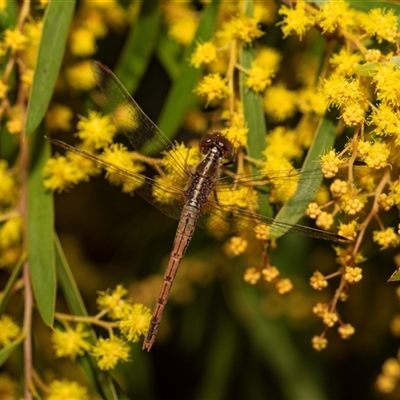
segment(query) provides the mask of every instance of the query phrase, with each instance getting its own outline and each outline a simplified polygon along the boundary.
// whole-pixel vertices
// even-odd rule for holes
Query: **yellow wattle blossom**
[[[339,197],[347,193],[348,191],[348,184],[346,181],[339,179],[335,179],[329,187],[330,191],[334,197]]]
[[[327,326],[329,327],[333,327],[335,325],[339,318],[336,312],[333,312],[327,311],[323,314],[322,319],[323,323]]]
[[[339,157],[334,150],[330,150],[327,154],[321,156],[321,169],[323,174],[325,178],[331,178],[335,176],[338,172],[339,171],[338,164],[339,166],[342,162]]]
[[[249,129],[243,126],[233,125],[231,127],[225,128],[221,130],[221,132],[231,143],[235,149],[246,146],[247,144],[247,136]]]
[[[288,118],[292,117],[295,113],[297,109],[297,94],[293,91],[288,90],[284,86],[279,84],[280,85],[273,86],[267,89],[263,98],[263,106],[265,111],[267,115],[271,117],[273,120],[281,122]]]
[[[88,91],[95,87],[96,83],[92,68],[90,61],[81,61],[65,69],[65,76],[69,86],[75,90],[79,90]]]
[[[75,136],[79,137],[83,142],[84,147],[91,148],[98,150],[111,144],[117,131],[116,127],[113,123],[110,115],[106,115],[102,116],[101,114],[95,111],[89,111],[88,117],[80,116],[77,126],[78,131]]]
[[[70,37],[69,41],[70,41],[69,45],[71,52],[71,54],[77,57],[85,57],[93,55],[97,50],[96,42],[96,38],[93,31],[86,28],[76,28],[71,31]]]
[[[25,49],[28,42],[26,35],[24,35],[17,27],[15,30],[9,29],[5,30],[3,34],[3,38],[1,42],[1,46],[7,49],[10,49],[12,53],[23,50]]]
[[[233,236],[235,237],[232,237],[225,243],[224,248],[225,254],[229,256],[230,257],[236,257],[242,254],[247,250],[248,244],[247,240],[243,239],[244,238],[237,236]]]
[[[333,220],[333,216],[332,214],[325,211],[321,211],[321,213],[317,216],[316,221],[316,226],[324,230],[329,230],[332,226],[334,221]]]
[[[324,3],[320,8],[316,16],[316,19],[323,30],[323,33],[329,32],[330,33],[334,31],[339,26],[345,29],[354,23],[354,16],[350,9],[350,4],[343,0],[331,0]]]
[[[262,269],[261,274],[263,279],[267,282],[272,282],[276,280],[279,277],[280,273],[278,269],[274,266],[269,266],[271,267],[264,268]]]
[[[373,234],[373,241],[377,243],[380,247],[382,249],[386,249],[389,247],[395,247],[399,245],[400,243],[400,236],[396,234],[394,228],[392,227],[387,227],[386,229],[379,231],[374,231]]]
[[[45,188],[61,193],[62,191],[70,189],[84,179],[82,172],[77,165],[69,160],[64,156],[57,156],[53,158],[50,158],[46,163],[43,169],[44,183]],[[85,180],[89,179],[87,176]]]
[[[355,239],[357,235],[357,229],[359,225],[357,221],[353,220],[347,224],[341,223],[340,222],[338,234],[351,240]]]
[[[254,229],[255,235],[258,240],[266,240],[269,238],[269,234],[271,229],[271,227],[264,224],[257,224]]]
[[[279,69],[279,65],[282,59],[282,55],[274,48],[268,47],[262,47],[256,51],[256,58],[253,62],[253,64],[263,68],[270,71],[275,74]]]
[[[244,275],[244,281],[252,285],[254,285],[259,281],[261,277],[261,273],[259,270],[259,269],[253,267],[251,268],[247,268]]]
[[[71,129],[71,122],[73,117],[73,113],[71,109],[65,105],[59,104],[53,104],[46,114],[46,123],[47,127],[51,130],[58,130],[67,131]]]
[[[371,114],[368,122],[376,127],[373,132],[380,136],[390,135],[394,135],[396,138],[396,145],[400,144],[400,113],[387,104],[382,103],[375,107],[374,107]]]
[[[122,187],[122,192],[127,193],[132,193],[144,183],[144,177],[138,174],[144,171],[144,165],[138,161],[134,160],[133,159],[131,154],[126,147],[119,143],[113,143],[110,147],[106,148],[101,155],[101,159],[110,164],[110,167],[106,167],[106,179],[113,185]],[[117,167],[118,171],[111,167],[111,165]]]
[[[129,360],[129,353],[130,349],[126,342],[120,338],[114,336],[109,338],[99,338],[96,344],[92,349],[92,355],[97,359],[97,363],[98,367],[102,370],[107,370],[114,369],[116,365],[120,362],[125,362]]]
[[[312,342],[312,346],[315,350],[320,351],[326,348],[328,343],[328,341],[326,338],[318,336],[314,336],[312,339],[311,344]]]
[[[262,92],[266,89],[267,86],[271,85],[272,79],[275,75],[274,70],[264,68],[257,65],[257,63],[252,63],[251,68],[247,72],[246,85],[251,89],[257,93]]]
[[[150,325],[151,313],[150,309],[141,304],[134,304],[129,307],[124,314],[121,319],[119,323],[119,327],[123,335],[130,341],[135,342],[139,342],[140,336],[146,334]]]
[[[6,248],[20,243],[22,239],[23,227],[23,222],[21,217],[12,218],[7,220],[0,228],[0,248]]]
[[[290,279],[286,278],[285,279],[281,279],[276,282],[275,287],[278,293],[282,295],[285,294],[289,293],[293,288],[293,284]]]
[[[348,76],[352,76],[359,67],[363,59],[362,53],[352,52],[345,48],[341,48],[339,52],[334,54],[329,61],[331,65],[334,69],[334,72],[340,75]]]
[[[293,33],[297,34],[301,40],[307,31],[314,25],[315,21],[315,17],[306,11],[307,5],[305,1],[300,0],[295,3],[295,8],[292,9],[283,5],[277,13],[284,16],[283,21],[278,24],[283,26],[281,28],[285,38]]]
[[[393,10],[387,10],[380,8],[375,8],[370,10],[366,16],[362,21],[363,28],[369,36],[376,36],[378,43],[380,43],[384,40],[394,44],[398,37],[398,17]]]
[[[14,322],[11,317],[5,314],[3,314],[0,319],[0,347],[4,347],[10,344],[20,333],[20,327],[15,323]]]
[[[345,274],[343,276],[347,283],[354,284],[358,282],[362,279],[362,269],[359,267],[354,267],[346,266],[345,270]]]
[[[387,104],[393,107],[400,107],[400,90],[397,85],[397,82],[399,82],[400,76],[400,69],[392,63],[382,63],[377,66],[375,75],[372,78],[373,82],[375,83],[377,99],[381,101],[382,103]]]
[[[338,332],[341,338],[344,339],[348,339],[352,336],[353,336],[355,332],[355,328],[350,324],[343,324],[338,328]]]
[[[203,43],[199,43],[194,51],[191,56],[190,60],[190,64],[194,66],[195,68],[199,68],[201,64],[207,64],[211,63],[215,61],[217,57],[217,49],[215,45],[211,42],[205,42]]]
[[[195,88],[195,93],[206,98],[206,103],[207,105],[212,101],[216,99],[220,100],[226,98],[230,93],[230,89],[229,89],[227,80],[220,75],[221,74],[210,74],[205,76],[199,83],[196,89]]]
[[[264,35],[264,32],[258,28],[259,21],[255,18],[248,17],[247,15],[242,14],[232,18],[224,24],[220,30],[216,32],[216,37],[225,43],[235,39],[242,41],[247,44],[251,44],[255,39],[259,38]]]
[[[365,119],[365,111],[363,107],[360,103],[351,103],[344,107],[343,108],[343,112],[341,116],[346,126],[354,126],[361,125],[364,123]]]
[[[350,193],[345,193],[341,198],[340,206],[341,208],[346,214],[351,215],[355,215],[359,213],[364,207],[366,203],[367,199],[363,196],[358,195],[352,196],[352,194]]]
[[[86,388],[73,381],[68,381],[64,379],[61,381],[55,380],[50,383],[49,388],[49,392],[46,398],[48,400],[89,400],[89,396]]]
[[[119,319],[124,315],[130,310],[131,306],[124,297],[129,292],[121,285],[117,285],[116,289],[112,290],[108,289],[105,291],[99,291],[98,296],[96,301],[99,309],[102,310],[107,310],[107,315],[112,319]]]
[[[75,327],[67,326],[65,331],[63,331],[56,329],[53,331],[51,340],[52,340],[54,350],[55,350],[56,357],[68,357],[75,361],[77,356],[82,356],[86,352],[90,350],[91,346],[85,339],[90,336],[90,333],[86,330],[85,325],[81,323],[77,323]]]
[[[321,210],[316,202],[312,202],[308,204],[307,208],[306,213],[311,219],[315,219],[320,215],[322,211]]]
[[[333,74],[328,78],[323,80],[323,85],[322,90],[329,104],[336,107],[347,106],[350,104],[348,103],[358,104],[362,103],[366,99],[361,89],[359,80],[355,78],[346,78],[345,76],[337,74]]]
[[[313,289],[317,290],[321,290],[328,286],[328,283],[324,276],[321,272],[317,271],[315,271],[310,279],[310,284]]]
[[[387,143],[380,141],[366,141],[358,140],[358,153],[363,161],[365,161],[368,167],[378,169],[383,168],[388,165],[388,159],[390,155],[391,150]]]
[[[194,37],[198,24],[198,20],[195,14],[189,11],[184,17],[176,20],[169,26],[168,32],[170,37],[180,44],[185,46],[189,45],[192,41]]]

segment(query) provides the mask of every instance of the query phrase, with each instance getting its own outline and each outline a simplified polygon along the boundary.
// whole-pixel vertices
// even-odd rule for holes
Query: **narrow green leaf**
[[[391,282],[400,281],[400,269],[397,270],[392,274],[388,280],[388,282]]]
[[[44,132],[38,131],[33,137],[31,145],[31,160],[28,180],[27,193],[28,199],[27,210],[28,214],[27,221],[27,238],[28,254],[32,285],[38,309],[45,324],[52,326],[54,317],[56,290],[55,255],[54,256],[53,235],[54,221],[53,198],[52,193],[46,190],[43,183],[43,178],[42,171],[47,159],[51,156],[50,143],[44,139]]]
[[[117,66],[115,69],[115,73],[128,91],[131,93],[135,92],[139,84],[153,53],[159,32],[161,15],[159,1],[142,2],[141,10],[135,26],[131,29]]]
[[[88,314],[78,288],[74,279],[68,263],[65,257],[62,247],[56,234],[54,236],[54,244],[56,255],[56,264],[58,279],[66,301],[70,310],[74,315],[83,316],[87,316]],[[109,374],[99,370],[93,357],[86,354],[78,359],[82,369],[90,382],[97,391],[102,393],[105,400],[116,400],[120,398],[117,394],[114,384],[110,375]],[[91,335],[87,339],[92,345],[96,343],[97,338],[94,331],[90,330]]]
[[[25,335],[24,333],[21,333],[17,338],[8,345],[2,349],[0,351],[0,367],[2,366],[11,354],[22,341],[24,339]]]
[[[280,210],[274,220],[291,224],[297,223],[300,218],[302,217],[307,206],[313,199],[322,182],[323,178],[321,171],[319,179],[315,173],[312,180],[308,179],[306,175],[300,177],[297,190],[295,194]],[[316,131],[313,143],[309,150],[305,161],[303,164],[303,170],[317,168],[320,160],[320,155],[324,153],[334,145],[336,126],[329,118],[323,118],[320,122]],[[274,229],[274,225],[272,225],[270,234],[272,238],[277,238],[283,235],[282,226],[277,233]]]
[[[373,63],[368,63],[363,65],[356,69],[355,73],[360,76],[369,76],[373,75],[376,71],[376,68],[382,63],[378,62],[371,62]]]
[[[180,125],[188,109],[194,104],[196,97],[193,90],[201,74],[201,69],[197,69],[187,63],[189,58],[196,46],[200,42],[208,41],[214,33],[215,25],[221,0],[214,0],[203,13],[200,23],[194,38],[191,44],[188,48],[182,60],[181,74],[179,78],[172,87],[164,106],[157,125],[169,138],[173,137]]]
[[[0,314],[1,316],[4,312],[6,307],[9,299],[12,293],[12,290],[14,286],[20,275],[23,263],[25,260],[25,256],[23,256],[18,262],[17,264],[12,271],[11,275],[7,282],[5,289],[2,291],[2,295],[0,301]]]
[[[50,102],[61,65],[70,24],[75,7],[75,0],[69,1],[52,1],[48,4],[45,12],[43,28],[37,58],[32,86],[28,106],[26,124],[26,135],[31,135],[39,125],[43,118]]]
[[[240,83],[240,90],[243,107],[244,118],[248,129],[248,143],[247,150],[250,157],[260,160],[263,159],[263,152],[266,146],[266,134],[267,130],[262,102],[262,96],[249,88],[246,84],[246,80],[247,76],[244,72],[240,71],[239,75]],[[246,69],[250,68],[256,56],[255,49],[250,46],[243,47],[242,45],[240,55],[240,64]],[[264,203],[259,205],[260,213],[266,216],[271,216],[272,212],[271,208],[268,204]],[[253,13],[253,2],[249,0],[246,4],[246,12],[248,16],[252,17]],[[253,165],[253,173],[257,172],[255,167]]]
[[[2,31],[8,28],[14,27],[16,25],[18,14],[18,5],[16,0],[8,0],[6,4],[6,6],[5,10],[0,13],[0,31]]]

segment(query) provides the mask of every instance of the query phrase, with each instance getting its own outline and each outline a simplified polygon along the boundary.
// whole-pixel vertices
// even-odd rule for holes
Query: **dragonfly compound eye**
[[[201,139],[199,144],[200,150],[202,154],[207,154],[210,148],[217,147],[220,153],[222,158],[228,159],[232,157],[233,153],[233,147],[231,143],[225,136],[220,133],[215,133],[211,134],[204,135]]]

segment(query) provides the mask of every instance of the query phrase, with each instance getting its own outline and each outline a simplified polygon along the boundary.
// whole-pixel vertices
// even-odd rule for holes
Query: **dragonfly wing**
[[[111,114],[114,122],[120,131],[124,133],[134,149],[146,156],[160,157],[164,151],[173,148],[174,145],[166,136],[146,115],[110,69],[99,62],[93,62],[93,69],[97,83],[105,98],[104,112]],[[176,155],[176,169],[181,171],[182,176],[185,176],[185,159]]]
[[[246,231],[253,231],[257,225],[262,224],[273,228],[275,232],[291,233],[298,234],[305,236],[337,242],[348,242],[347,239],[337,234],[310,227],[297,224],[291,224],[274,220],[273,218],[268,217],[240,208],[231,208],[223,207],[215,201],[209,200],[208,208],[199,219],[198,225],[208,230],[213,231],[227,232],[231,234],[240,233]]]
[[[134,184],[134,192],[138,194],[155,207],[171,218],[179,220],[184,201],[183,190],[179,189],[173,182],[166,179],[162,181],[141,175],[127,169],[121,168],[95,155],[56,139],[50,139],[51,142],[71,152],[91,160],[109,173],[115,174],[120,178],[119,181],[128,180]]]

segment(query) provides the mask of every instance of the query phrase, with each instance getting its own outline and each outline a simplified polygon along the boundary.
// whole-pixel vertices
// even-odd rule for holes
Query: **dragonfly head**
[[[222,158],[226,159],[230,159],[233,154],[233,147],[229,140],[225,136],[218,132],[217,133],[207,134],[203,136],[200,140],[199,144],[200,152],[203,154],[207,154],[211,148],[217,147]]]

